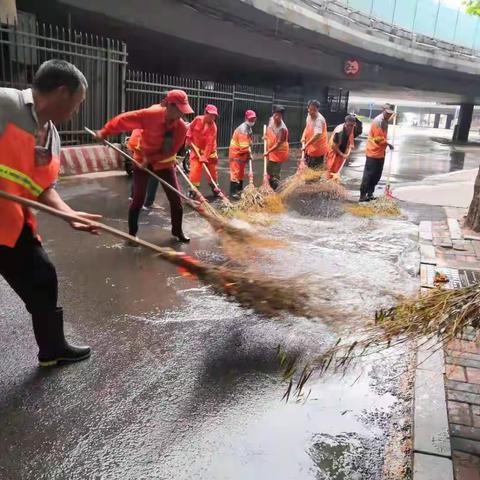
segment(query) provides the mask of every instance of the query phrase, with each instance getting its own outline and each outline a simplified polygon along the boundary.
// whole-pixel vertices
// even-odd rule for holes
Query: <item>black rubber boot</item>
[[[377,197],[375,197],[372,193],[368,193],[367,196],[368,201],[373,201],[377,199]]]
[[[91,348],[87,346],[74,346],[69,344],[64,337],[63,309],[58,307],[55,311],[47,314],[36,314],[32,315],[33,328],[35,336],[39,349],[38,359],[40,367],[48,367],[85,360],[91,356]]]
[[[371,200],[365,195],[361,195],[359,199],[359,203],[368,202]]]
[[[230,198],[235,199],[239,199],[240,197],[239,193],[240,187],[240,183],[238,182],[231,181],[230,184],[229,194]]]

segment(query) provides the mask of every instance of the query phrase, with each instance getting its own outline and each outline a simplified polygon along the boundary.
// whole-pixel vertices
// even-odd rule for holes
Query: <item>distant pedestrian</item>
[[[232,199],[239,199],[243,188],[246,164],[252,159],[253,127],[256,123],[257,117],[256,113],[252,110],[247,110],[244,117],[245,121],[236,128],[231,139],[229,150],[230,180],[230,190],[229,194]]]
[[[305,160],[308,167],[312,169],[321,169],[324,165],[325,156],[328,150],[328,142],[327,123],[320,111],[321,103],[317,100],[310,100],[308,103],[308,113],[306,121],[306,126],[302,136],[303,151],[305,152]]]
[[[289,135],[287,126],[284,122],[283,117],[286,108],[280,105],[273,106],[272,116],[269,121],[266,133],[267,149],[264,155],[268,158],[267,169],[267,173],[269,177],[269,183],[272,189],[276,190],[280,183],[282,165],[288,160],[289,154]]]
[[[349,157],[354,146],[354,141],[356,121],[356,117],[352,115],[346,115],[344,123],[337,126],[334,130],[330,139],[326,163],[329,177],[330,178],[334,175],[338,174]]]
[[[0,87],[0,190],[26,198],[35,200],[58,210],[95,221],[101,216],[74,211],[62,200],[54,186],[60,169],[60,138],[54,123],[65,124],[78,110],[86,95],[87,82],[84,76],[74,65],[62,60],[51,60],[42,64],[34,76],[31,89],[21,90]],[[33,330],[39,349],[38,357],[39,365],[43,367],[84,360],[90,356],[90,347],[77,347],[68,343],[64,335],[63,309],[58,306],[58,282],[56,270],[42,246],[40,238],[36,232],[36,218],[30,209],[0,198],[0,273],[22,300],[32,317]],[[95,229],[87,225],[71,222],[73,229],[97,233]]]
[[[360,197],[359,202],[367,202],[375,199],[373,194],[378,183],[381,178],[383,171],[387,145],[392,151],[394,147],[387,141],[388,133],[388,122],[392,119],[395,112],[395,106],[387,102],[383,107],[383,112],[373,120],[371,125],[366,148],[366,159],[360,191]]]

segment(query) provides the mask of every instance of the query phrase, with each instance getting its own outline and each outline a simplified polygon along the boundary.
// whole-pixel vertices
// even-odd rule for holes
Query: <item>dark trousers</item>
[[[129,233],[134,236],[138,233],[138,221],[141,209],[145,202],[147,190],[151,176],[146,172],[135,167],[133,174],[133,196],[129,211]],[[162,185],[163,188],[170,204],[172,229],[174,235],[181,233],[182,231],[183,208],[180,196],[167,187]],[[155,172],[158,176],[178,190],[180,189],[174,168],[160,170]]]
[[[316,157],[308,156],[310,155],[305,155],[305,161],[308,167],[312,169],[319,169],[323,168],[325,156]]]
[[[159,183],[159,181],[153,177],[150,176],[148,180],[147,191],[146,195],[145,204],[143,204],[147,207],[151,207],[155,201],[157,191]],[[134,183],[132,180],[131,188],[131,192],[130,197],[134,198],[133,197],[133,193]]]
[[[373,195],[376,186],[381,178],[383,171],[385,159],[383,158],[375,158],[367,157],[364,169],[362,181],[360,190],[361,196],[369,195]]]
[[[39,315],[53,312],[57,309],[58,287],[56,269],[48,257],[41,244],[34,236],[29,226],[24,227],[15,247],[11,248],[4,246],[0,246],[0,273],[25,304],[30,314]]]

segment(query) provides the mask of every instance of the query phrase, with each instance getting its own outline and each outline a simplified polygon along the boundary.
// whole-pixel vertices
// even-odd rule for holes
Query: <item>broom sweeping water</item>
[[[341,338],[323,354],[312,361],[300,376],[297,384],[296,393],[300,394],[307,379],[305,371],[310,374],[315,370],[320,376],[328,371],[344,373],[357,361],[367,359],[394,347],[399,347],[414,341],[432,354],[437,350],[442,348],[445,344],[472,329],[478,334],[480,327],[480,283],[473,285],[457,289],[445,289],[437,288],[426,294],[416,298],[400,300],[397,306],[376,312],[374,325],[365,329],[359,333],[358,339],[352,342],[344,342]]]
[[[0,198],[15,202],[21,205],[35,209],[70,222],[75,222],[90,226],[148,249],[154,252],[162,259],[178,267],[180,273],[197,278],[205,284],[213,288],[216,293],[223,295],[228,299],[238,302],[243,307],[252,309],[261,314],[273,316],[286,312],[299,316],[312,318],[325,314],[321,307],[309,305],[310,296],[307,292],[308,283],[298,278],[290,279],[273,277],[256,272],[252,272],[239,268],[235,269],[224,266],[213,266],[170,248],[162,248],[104,224],[96,221],[89,220],[74,214],[64,212],[38,202],[20,197],[0,190]]]
[[[166,187],[178,194],[185,202],[189,206],[194,210],[211,225],[218,235],[223,236],[227,236],[232,240],[241,243],[247,243],[251,246],[270,248],[278,248],[281,243],[261,237],[249,231],[234,226],[221,217],[208,203],[200,192],[200,198],[204,199],[203,203],[196,202],[190,199],[181,192],[150,170],[146,169],[141,165],[132,157],[115,145],[104,139],[103,143],[113,149],[136,165],[136,166],[155,178]],[[177,170],[183,175],[187,182],[191,183],[182,169],[177,166]],[[85,126],[87,132],[94,136],[95,132]],[[205,208],[208,205],[210,209]]]
[[[265,202],[265,198],[254,185],[253,174],[252,160],[250,157],[249,162],[249,180],[248,184],[242,192],[240,201],[238,205],[239,209],[245,212],[257,212],[262,210],[264,206]]]

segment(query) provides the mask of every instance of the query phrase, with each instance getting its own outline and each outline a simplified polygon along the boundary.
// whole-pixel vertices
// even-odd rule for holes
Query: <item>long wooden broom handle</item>
[[[181,192],[160,177],[152,171],[144,167],[131,156],[118,147],[112,143],[105,139],[102,139],[103,143],[107,146],[113,149],[129,160],[137,166],[138,168],[147,173],[160,182],[160,183],[176,193],[177,194],[190,205],[194,205],[193,201]],[[93,136],[96,136],[96,133],[90,129],[86,127],[83,128]]]
[[[263,128],[264,146],[264,177],[267,177],[267,158],[265,154],[266,154],[267,150],[267,141],[266,137],[267,129],[267,125],[264,125]]]
[[[107,232],[114,236],[124,239],[155,252],[163,258],[173,262],[174,258],[179,259],[186,255],[181,252],[177,252],[171,249],[159,247],[151,243],[135,237],[115,228],[94,220],[89,220],[75,214],[64,212],[44,204],[8,193],[4,191],[0,190],[0,198],[12,201],[27,207],[33,208],[44,212],[48,214],[70,222],[75,222],[94,227],[99,230]],[[182,259],[183,264],[186,259]]]

